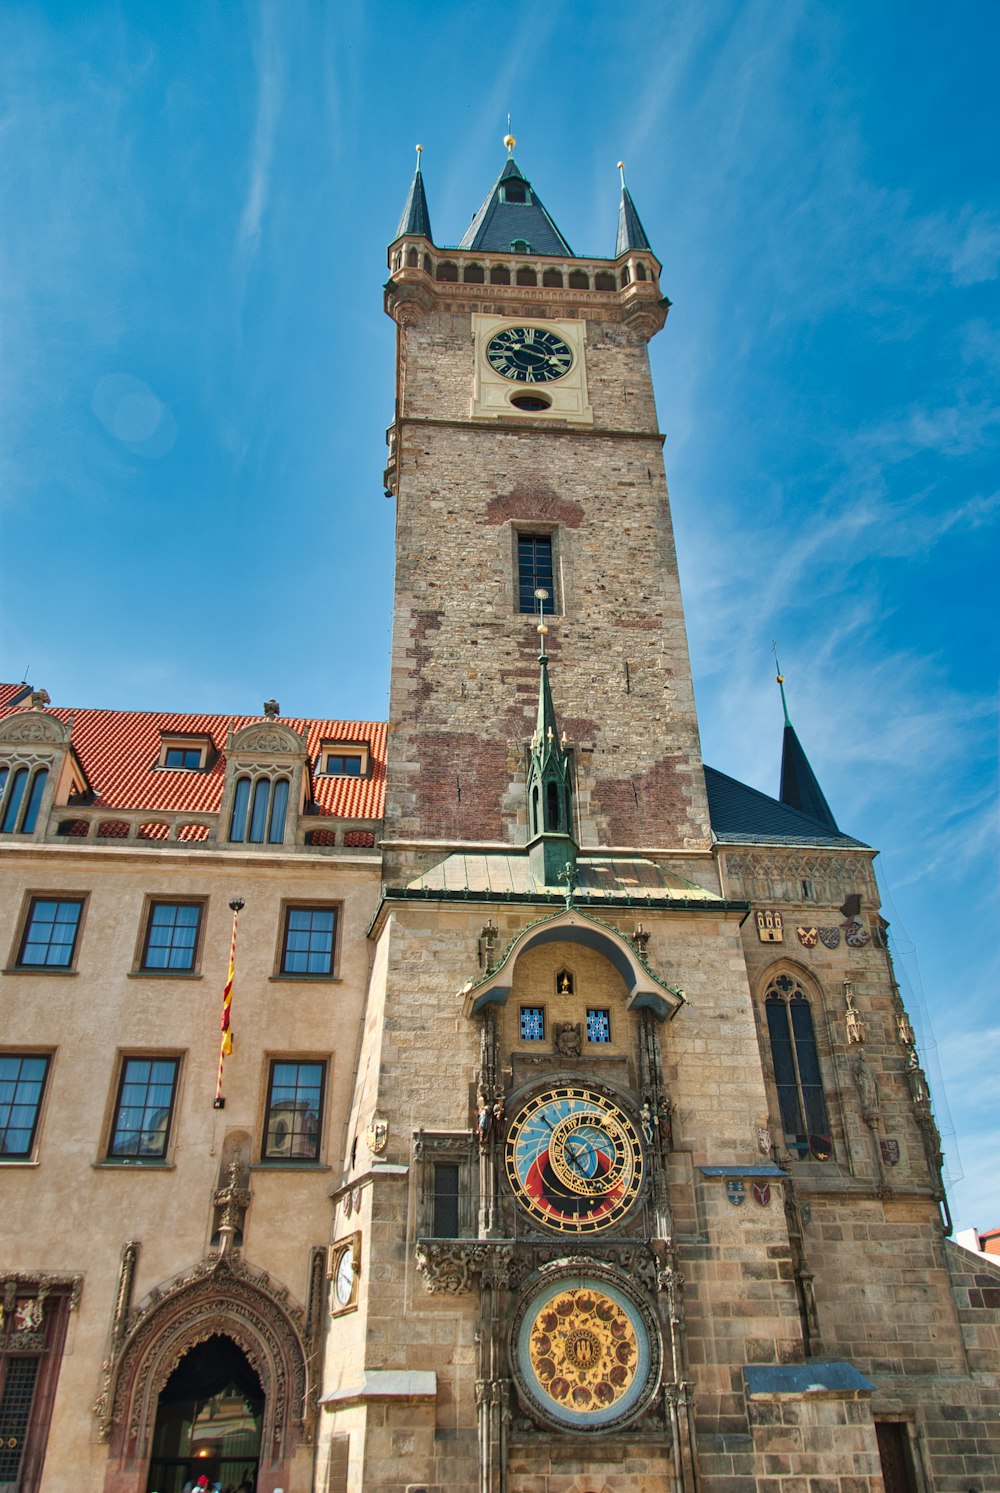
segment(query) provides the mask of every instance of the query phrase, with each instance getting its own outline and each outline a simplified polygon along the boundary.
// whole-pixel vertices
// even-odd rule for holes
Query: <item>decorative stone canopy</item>
[[[667,984],[653,973],[633,942],[612,925],[575,907],[535,921],[516,936],[501,957],[497,965],[465,989],[465,1014],[470,1017],[480,1014],[489,1004],[503,1005],[510,994],[517,962],[524,953],[545,943],[576,943],[599,953],[613,965],[626,983],[628,1009],[649,1009],[660,1021],[672,1018],[685,1002],[683,991]]]

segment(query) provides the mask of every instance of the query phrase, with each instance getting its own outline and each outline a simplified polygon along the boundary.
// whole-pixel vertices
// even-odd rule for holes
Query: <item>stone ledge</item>
[[[331,1412],[361,1403],[396,1402],[414,1402],[437,1399],[436,1373],[432,1371],[370,1370],[365,1372],[362,1384],[342,1388],[322,1397],[319,1403]]]

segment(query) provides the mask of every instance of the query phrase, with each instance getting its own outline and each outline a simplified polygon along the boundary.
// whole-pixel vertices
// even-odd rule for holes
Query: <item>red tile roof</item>
[[[72,747],[96,796],[95,804],[109,808],[218,812],[225,772],[225,750],[229,734],[264,718],[149,712],[53,708],[48,712],[71,725]],[[382,722],[295,719],[282,716],[281,722],[306,738],[315,805],[319,815],[350,820],[379,820],[383,814],[385,779],[386,723]],[[207,771],[159,769],[162,736],[209,737],[216,755]],[[367,777],[326,776],[316,772],[322,743],[368,744],[370,769]],[[10,701],[23,686],[0,685],[0,718],[12,713]]]
[[[22,694],[27,698],[31,687],[24,684],[8,684],[0,683],[0,712],[10,705]]]

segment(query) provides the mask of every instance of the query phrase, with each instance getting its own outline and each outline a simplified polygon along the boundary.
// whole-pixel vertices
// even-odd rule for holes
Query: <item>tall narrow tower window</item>
[[[518,611],[522,613],[537,613],[540,604],[536,594],[539,590],[547,590],[548,596],[541,602],[544,613],[555,612],[555,600],[552,535],[518,534],[517,539],[518,589]]]
[[[818,1159],[828,1159],[832,1146],[811,1008],[801,988],[787,975],[781,974],[774,979],[767,992],[765,1004],[778,1103],[785,1143],[791,1153],[803,1158],[811,1154]]]

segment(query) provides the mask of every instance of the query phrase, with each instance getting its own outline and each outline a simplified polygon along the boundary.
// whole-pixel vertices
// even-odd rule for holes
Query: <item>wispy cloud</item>
[[[257,100],[249,161],[247,190],[236,234],[236,255],[241,272],[245,275],[257,251],[269,198],[277,128],[283,102],[284,86],[284,63],[279,34],[279,8],[262,0],[257,9],[253,48],[257,77]]]

